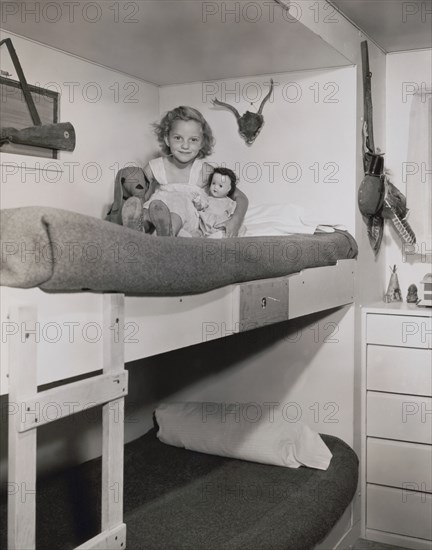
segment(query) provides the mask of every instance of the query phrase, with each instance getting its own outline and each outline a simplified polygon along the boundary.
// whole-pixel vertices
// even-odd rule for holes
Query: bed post
[[[11,323],[18,328],[19,338],[11,338],[9,367],[8,438],[8,549],[35,549],[36,505],[36,465],[37,443],[37,427],[24,432],[19,431],[20,422],[26,415],[35,413],[28,406],[23,409],[23,404],[37,392],[36,349],[37,334],[36,329],[36,309],[32,307],[15,307],[11,310],[10,317]]]
[[[123,463],[124,431],[124,396],[107,403],[103,406],[102,477],[102,531],[109,530],[123,523]],[[103,300],[103,332],[104,336],[103,347],[103,374],[118,374],[124,371],[124,294],[106,294]],[[125,396],[127,388],[123,388],[124,394]]]

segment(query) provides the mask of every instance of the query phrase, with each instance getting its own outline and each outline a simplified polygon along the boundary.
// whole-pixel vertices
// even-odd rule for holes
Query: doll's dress
[[[153,174],[159,185],[149,200],[144,203],[143,208],[148,208],[151,203],[156,200],[160,200],[166,204],[171,213],[175,213],[180,216],[183,222],[182,229],[191,235],[197,235],[199,224],[199,218],[198,213],[192,201],[202,189],[197,185],[202,172],[202,159],[195,159],[191,169],[188,183],[168,183],[162,156],[150,161],[149,164]]]
[[[207,197],[208,206],[204,209],[199,211],[199,229],[203,236],[208,236],[216,233],[220,234],[220,229],[216,229],[214,226],[228,220],[234,213],[237,203],[228,197],[217,198],[210,196]]]

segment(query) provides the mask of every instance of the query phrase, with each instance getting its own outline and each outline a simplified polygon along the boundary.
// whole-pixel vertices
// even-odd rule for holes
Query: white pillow
[[[303,219],[304,211],[301,207],[293,204],[262,204],[257,206],[249,206],[245,216],[244,223],[246,227],[246,232],[245,236],[266,236],[283,235],[295,233],[301,233],[314,234],[317,225],[304,223]]]
[[[163,443],[205,453],[236,458],[262,463],[296,468],[302,465],[324,470],[328,468],[332,454],[319,435],[302,422],[290,422],[283,409],[272,407],[262,407],[255,403],[236,403],[232,404],[201,402],[161,404],[155,411],[156,419],[159,426],[158,437]]]

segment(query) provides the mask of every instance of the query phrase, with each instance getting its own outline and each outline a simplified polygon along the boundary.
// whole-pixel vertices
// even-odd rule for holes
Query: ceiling
[[[330,2],[358,27],[364,31],[369,37],[387,53],[407,50],[432,48],[432,0],[331,0]]]
[[[54,2],[24,2],[8,3],[8,11],[2,14],[2,27],[6,30],[158,85],[180,84],[190,82],[226,79],[318,68],[343,66],[351,64],[345,57],[314,33],[298,22],[280,5],[289,0],[263,1],[238,0],[234,1],[172,0],[125,0],[94,2],[83,0],[58,0]],[[431,28],[422,22],[421,5],[428,6],[432,0],[411,1],[399,0],[334,0],[333,4],[342,11],[379,45],[386,51],[431,47]],[[401,16],[403,5],[410,6],[413,13],[418,5],[420,12]],[[425,13],[423,19],[430,21],[431,16]]]
[[[247,0],[226,1],[178,0],[124,0],[95,2],[58,0],[48,3],[44,13],[43,3],[27,2],[34,9],[35,4],[40,7],[38,22],[35,15],[26,16],[23,10],[24,2],[17,2],[17,13],[2,18],[4,29],[158,85],[164,85],[281,73],[297,70],[348,65],[349,61],[339,52],[291,16],[282,16],[283,8],[274,2],[273,18],[269,16],[269,1],[251,2]],[[265,7],[260,15],[254,7]],[[77,4],[72,13],[70,7]]]

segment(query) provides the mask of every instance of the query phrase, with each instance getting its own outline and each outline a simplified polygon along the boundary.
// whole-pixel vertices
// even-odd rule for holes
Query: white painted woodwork
[[[102,428],[103,432],[102,441],[102,518],[101,524],[102,532],[112,529],[123,523],[123,484],[124,438],[124,395],[113,400],[103,406],[102,417]],[[123,294],[105,294],[103,298],[103,330],[105,337],[103,341],[103,373],[108,375],[124,373],[124,314],[125,310]]]
[[[121,524],[111,529],[101,533],[77,547],[75,550],[124,550],[126,547],[126,524]]]
[[[405,490],[368,484],[367,489],[367,524],[369,528],[427,540],[432,540],[432,495],[414,491],[408,488]]]
[[[128,379],[128,371],[97,376],[41,392],[36,393],[33,397],[22,403],[22,411],[21,420],[18,426],[18,431],[23,432],[76,413],[109,402],[127,395]]]
[[[415,550],[430,550],[431,546],[431,541],[424,539],[415,538],[393,533],[386,532],[370,529],[366,529],[366,539],[381,542],[385,544],[391,544],[398,547],[407,548]]]
[[[430,26],[431,3],[426,1],[386,0],[331,0],[330,4],[334,5],[339,9],[352,21],[375,41],[386,52],[432,48],[432,38]]]
[[[5,29],[79,57],[161,86],[261,74],[271,74],[302,69],[348,65],[349,60],[301,23],[303,12],[309,8],[298,3],[292,13],[286,13],[273,1],[252,3],[247,0],[232,2],[209,2],[198,0],[148,0],[129,3],[122,0],[112,4],[101,2],[86,9],[86,2],[80,0],[81,6],[73,8],[74,16],[69,16],[68,2],[56,3],[59,16],[55,22],[49,20],[51,14],[44,15],[43,4],[35,4],[40,13],[38,24],[29,25],[21,4],[15,12],[10,8],[1,21]],[[333,15],[339,24],[342,17],[331,7],[330,11],[321,12],[320,17]],[[85,18],[94,18],[92,22]]]
[[[368,425],[367,432],[368,436],[395,439],[405,441],[432,444],[432,398],[407,395],[403,395],[368,391],[367,400],[367,419]]]
[[[23,341],[15,339],[10,344],[10,366],[9,373],[10,383],[8,409],[9,416],[8,443],[8,546],[10,550],[20,549],[34,550],[36,542],[35,538],[36,520],[36,472],[37,430],[33,429],[22,434],[18,430],[20,421],[25,412],[22,408],[22,404],[37,391],[36,372],[37,356],[37,347],[32,329],[37,321],[36,309],[29,306],[11,308],[10,321],[20,324],[25,323],[26,331],[23,335]]]
[[[432,492],[432,446],[425,444],[408,443],[397,441],[369,437],[367,441],[367,474],[369,483],[385,485],[402,488],[409,486],[423,492]]]
[[[399,315],[371,315],[367,324],[367,342],[375,344],[402,347],[432,349],[432,322],[431,318],[420,316],[420,308],[418,308],[419,313],[417,316],[411,315],[410,317]]]
[[[148,297],[126,296],[125,301],[125,315],[123,328],[126,362],[231,335],[243,329],[252,329],[263,324],[268,324],[347,304],[353,302],[353,289],[356,260],[340,260],[333,266],[313,268],[282,278],[267,280],[266,290],[261,297],[263,281],[230,285],[205,293],[179,297]],[[103,345],[102,295],[94,293],[45,293],[37,289],[19,289],[0,287],[4,342],[21,339],[23,327],[7,320],[7,311],[11,305],[32,300],[38,307],[38,364],[37,381],[39,385],[95,371],[102,361]],[[1,391],[4,395],[8,390],[7,368],[8,360],[8,346],[2,346],[1,377]],[[245,308],[241,298],[243,285],[247,285],[256,303],[256,308],[245,316]],[[278,312],[276,316],[266,317],[266,311],[272,311],[275,303]],[[113,337],[118,329],[113,325],[107,329]],[[263,297],[270,298],[266,301],[268,309],[261,307]],[[272,293],[277,292],[277,296],[269,296],[268,285],[272,288]],[[320,299],[316,296],[316,287],[325,298]],[[273,297],[282,301],[274,303]],[[244,320],[241,328],[241,319],[242,314]],[[284,303],[282,314],[280,307]]]
[[[177,297],[145,297],[127,296],[125,300],[125,354],[126,362],[162,353],[187,346],[197,344],[229,335],[235,332],[233,325],[232,295],[233,285],[200,294]]]
[[[298,274],[289,277],[289,319],[334,307],[344,305],[350,303],[354,300],[354,291],[356,267],[356,261],[338,261],[336,266],[328,266],[320,268],[314,273],[310,270],[303,270]]]
[[[10,380],[9,397],[8,488],[8,550],[35,549],[36,510],[36,469],[37,453],[36,440],[38,427],[92,406],[103,403],[102,496],[102,509],[101,534],[79,547],[84,548],[112,549],[125,547],[126,527],[123,521],[123,458],[124,436],[124,398],[127,393],[127,373],[124,369],[124,294],[106,294],[102,296],[103,310],[103,363],[89,366],[88,371],[103,369],[103,374],[93,378],[67,384],[37,393],[37,353],[39,344],[36,307],[13,307],[7,320],[22,329],[22,338],[18,332],[9,341],[9,374]],[[54,418],[49,411],[54,405],[56,413]]]
[[[317,62],[331,66],[343,63],[344,58],[308,31],[302,24],[309,11],[315,20],[331,27],[340,27],[345,19],[332,6],[322,2],[292,2],[291,11],[287,13],[274,1],[251,3],[247,0],[232,2],[201,2],[197,0],[150,0],[132,3],[122,0],[112,4],[101,2],[86,9],[86,1],[81,0],[72,7],[66,2],[58,2],[56,11],[44,9],[44,3],[36,4],[34,15],[27,14],[22,4],[6,12],[2,21],[4,28],[72,54],[161,85],[269,72],[298,69],[300,61],[303,68],[317,68]],[[334,4],[386,51],[410,50],[430,47],[431,39],[428,27],[427,2],[356,0],[332,0]],[[157,63],[152,55],[161,35],[166,41],[166,46],[158,50]],[[38,16],[38,24],[24,25],[29,20]],[[318,57],[314,50],[317,46],[323,50]]]
[[[346,510],[327,536],[319,544],[314,547],[314,550],[326,550],[331,549],[336,550],[338,549],[343,550],[350,547],[356,542],[360,535],[360,531],[358,523],[353,529],[353,503],[350,503]]]
[[[362,536],[373,541],[420,550],[430,550],[432,542],[432,400],[430,396],[431,370],[431,353],[427,330],[430,326],[431,312],[411,304],[401,303],[385,304],[381,303],[364,309],[362,315],[362,418],[361,485],[364,498],[362,504]],[[403,338],[403,330],[407,328],[412,339]]]
[[[432,351],[425,349],[417,349],[372,345],[368,345],[367,352],[367,388],[371,390],[429,396],[432,396]]]

